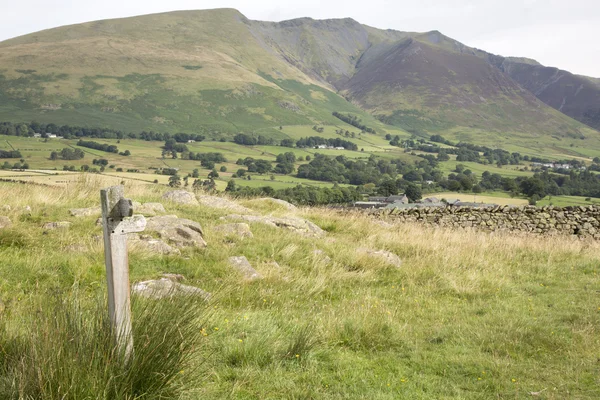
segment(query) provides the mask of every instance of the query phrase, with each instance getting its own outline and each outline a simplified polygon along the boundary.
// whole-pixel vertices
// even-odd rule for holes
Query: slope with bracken
[[[566,115],[595,126],[597,92],[594,80],[576,76],[587,83],[580,90],[569,85],[548,85],[541,66],[532,61],[499,57],[464,45],[435,31],[423,34],[374,29],[350,19],[316,21],[306,18],[276,23],[249,20],[235,10],[222,9],[203,11],[184,11],[94,22],[53,29],[0,42],[0,119],[23,120],[112,127],[126,130],[203,131],[220,138],[241,131],[257,132],[272,137],[284,137],[279,125],[307,125],[340,123],[330,114],[334,111],[353,113],[385,133],[386,128],[380,121],[421,135],[441,133],[449,137],[484,144],[515,145],[519,148],[554,148],[565,154],[582,155],[576,148],[600,149],[600,134]],[[556,104],[555,91],[562,95],[561,104]]]

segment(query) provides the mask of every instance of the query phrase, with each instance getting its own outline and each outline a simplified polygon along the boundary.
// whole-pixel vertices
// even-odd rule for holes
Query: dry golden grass
[[[600,243],[566,237],[545,237],[434,228],[415,224],[395,224],[393,220],[381,221],[359,213],[344,214],[330,209],[306,208],[290,211],[273,203],[254,199],[239,201],[259,214],[308,218],[328,232],[323,238],[313,238],[257,223],[251,224],[254,239],[235,239],[213,229],[229,211],[202,206],[194,207],[166,203],[167,213],[201,222],[209,247],[201,250],[184,250],[182,256],[162,257],[131,249],[131,281],[153,278],[164,272],[182,273],[190,284],[214,293],[211,321],[197,328],[206,335],[203,349],[198,350],[204,377],[186,389],[185,398],[379,398],[454,398],[467,399],[531,397],[529,393],[542,391],[546,399],[591,399],[600,397],[597,350],[600,346],[600,302]],[[98,191],[104,182],[91,177],[73,186],[58,188],[0,183],[0,197],[14,208],[8,214],[15,226],[0,232],[0,292],[6,308],[5,321],[10,326],[19,325],[17,315],[28,315],[30,302],[37,303],[56,293],[74,288],[91,296],[104,291],[102,248],[90,238],[100,233],[94,218],[70,219],[67,208],[98,205]],[[244,255],[263,276],[261,281],[245,282],[228,266],[227,257]],[[126,196],[138,201],[159,201],[165,188],[155,185],[127,185]],[[40,227],[46,220],[73,220],[72,229],[44,234]],[[399,269],[380,257],[364,254],[359,249],[387,250],[403,259]],[[32,214],[22,218],[19,206],[31,205]],[[64,247],[82,243],[85,250],[65,252]]]

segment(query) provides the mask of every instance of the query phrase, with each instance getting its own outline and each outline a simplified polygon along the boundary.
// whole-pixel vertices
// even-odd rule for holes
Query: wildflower
[[[296,354],[295,357],[298,358],[301,356],[298,354]]]
[[[406,378],[402,378],[400,381],[403,383],[404,383],[408,380]]]
[[[217,331],[220,329],[217,327],[215,327],[214,330]]]
[[[480,377],[478,377],[477,380],[480,381],[483,379]]]
[[[517,381],[515,380],[517,379],[513,378],[511,380],[513,383]]]
[[[182,370],[178,373],[183,374],[184,372],[184,370]]]

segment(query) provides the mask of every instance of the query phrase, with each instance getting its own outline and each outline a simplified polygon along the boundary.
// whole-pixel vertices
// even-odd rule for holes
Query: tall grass
[[[206,306],[197,298],[187,297],[160,301],[136,299],[132,302],[134,351],[128,361],[113,339],[104,301],[97,301],[91,306],[87,305],[76,296],[69,296],[66,300],[57,301],[54,305],[38,308],[35,320],[26,324],[23,335],[11,335],[3,331],[0,346],[0,365],[2,376],[0,383],[0,398],[17,400],[34,399],[62,400],[73,399],[156,399],[177,398],[187,389],[200,382],[202,361],[197,358],[202,336],[200,332]]]

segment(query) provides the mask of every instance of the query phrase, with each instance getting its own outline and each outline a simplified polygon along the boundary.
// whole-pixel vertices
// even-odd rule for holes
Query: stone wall
[[[519,207],[497,206],[484,208],[447,206],[445,207],[431,207],[400,209],[385,209],[371,210],[370,213],[383,217],[409,222],[417,222],[445,227],[462,228],[474,228],[489,231],[505,230],[538,234],[553,235],[559,234],[600,239],[600,206],[576,206],[562,207],[548,206],[544,207],[526,206]]]

